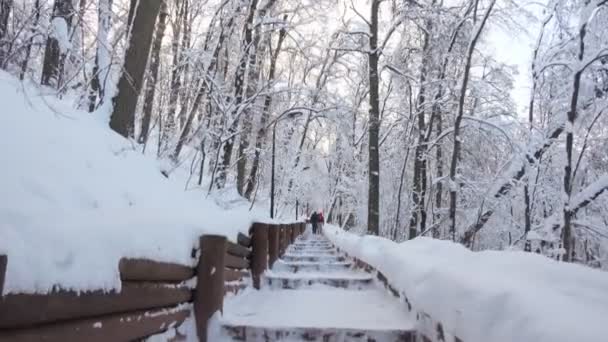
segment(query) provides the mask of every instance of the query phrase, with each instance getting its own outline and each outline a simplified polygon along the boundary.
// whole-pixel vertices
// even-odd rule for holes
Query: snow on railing
[[[248,280],[251,274],[254,287],[259,288],[261,276],[271,263],[284,253],[289,245],[305,231],[305,223],[299,222],[290,224],[268,223],[253,223],[248,235],[239,234],[236,242],[232,242],[222,235],[202,235],[199,240],[199,248],[191,251],[192,261],[191,265],[162,262],[146,259],[122,258],[116,267],[120,277],[121,285],[119,289],[105,291],[101,283],[98,290],[84,291],[65,290],[59,286],[51,293],[14,293],[2,294],[7,265],[11,262],[10,256],[0,255],[0,341],[44,340],[63,341],[84,341],[135,340],[171,329],[183,323],[194,310],[195,329],[200,341],[206,341],[208,323],[212,316],[222,308],[225,294],[237,292],[250,284]]]

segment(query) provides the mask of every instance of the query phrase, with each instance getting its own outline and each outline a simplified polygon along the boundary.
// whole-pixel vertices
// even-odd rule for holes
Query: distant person
[[[317,234],[319,220],[319,216],[315,210],[310,217],[310,223],[312,224],[313,234]]]
[[[322,231],[323,225],[325,221],[322,210],[320,211],[318,215],[318,230],[320,234]]]

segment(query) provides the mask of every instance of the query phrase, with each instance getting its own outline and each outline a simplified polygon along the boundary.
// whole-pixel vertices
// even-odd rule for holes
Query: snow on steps
[[[224,312],[221,322],[226,339],[232,341],[322,341],[326,342],[363,341],[389,342],[396,341],[414,341],[415,335],[413,320],[405,305],[375,285],[374,277],[368,273],[351,269],[352,261],[335,262],[335,258],[346,259],[324,239],[316,235],[307,239],[300,239],[288,249],[287,253],[293,261],[288,262],[278,259],[273,268],[264,274],[263,288],[258,291],[251,289],[227,300],[224,305]],[[314,255],[320,246],[332,252],[322,252],[333,258],[323,257],[316,261],[303,261]]]

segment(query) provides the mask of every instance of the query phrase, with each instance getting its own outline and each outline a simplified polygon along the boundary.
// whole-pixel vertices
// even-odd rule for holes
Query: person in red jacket
[[[324,216],[322,211],[320,211],[318,215],[318,230],[320,234],[322,231],[323,225],[325,221]]]

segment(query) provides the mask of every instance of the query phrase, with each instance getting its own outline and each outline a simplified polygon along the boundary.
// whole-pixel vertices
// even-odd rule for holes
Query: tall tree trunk
[[[36,0],[34,4],[33,14],[34,20],[31,30],[29,39],[26,46],[25,55],[21,65],[20,80],[24,80],[28,67],[30,57],[33,43],[34,43],[34,38],[36,27],[38,26],[40,19],[40,0]]]
[[[254,190],[256,188],[257,174],[259,167],[261,151],[265,142],[267,127],[266,128],[270,114],[270,110],[272,102],[272,95],[268,94],[265,97],[264,105],[260,121],[260,127],[257,133],[254,156],[248,178],[247,178],[244,195],[250,201]],[[286,28],[282,28],[279,33],[277,46],[273,53],[269,71],[268,82],[272,84],[275,78],[277,60],[282,48],[282,44],[285,38],[287,32]],[[287,17],[285,16],[282,20],[286,21]]]
[[[231,16],[226,26],[220,23],[221,29],[218,40],[215,46],[210,63],[205,73],[205,77],[200,82],[197,93],[180,135],[177,143],[171,157],[173,161],[177,162],[182,149],[184,145],[187,141],[191,130],[195,115],[199,112],[199,109],[203,102],[203,99],[209,97],[209,93],[212,88],[211,80],[215,77],[219,56],[221,51],[224,46],[224,41],[231,31],[234,21],[235,16]],[[207,36],[203,49],[207,50],[210,40],[210,36]],[[213,19],[209,26],[209,31],[211,31],[214,21]],[[186,110],[186,106],[182,106],[182,111]],[[211,119],[210,117],[207,122],[209,123]],[[229,31],[227,35],[226,31]]]
[[[409,240],[417,237],[418,231],[423,232],[426,230],[426,211],[425,207],[426,199],[427,177],[426,164],[427,166],[427,157],[426,153],[427,149],[426,128],[425,118],[426,112],[425,108],[426,102],[426,86],[429,58],[428,54],[429,46],[429,34],[431,34],[432,26],[430,20],[427,20],[424,35],[424,40],[422,49],[423,57],[420,76],[420,87],[416,112],[417,112],[417,124],[418,138],[415,151],[413,190],[412,193],[412,201],[413,205],[409,228]]]
[[[98,23],[97,44],[94,68],[89,91],[89,112],[93,112],[97,107],[97,103],[102,104],[104,100],[105,92],[105,86],[109,74],[109,70],[111,66],[111,60],[110,49],[108,40],[109,32],[111,27],[112,11],[112,6],[113,0],[99,0],[98,5]]]
[[[74,10],[72,0],[55,0],[52,14],[49,37],[48,35],[45,51],[41,81],[42,85],[50,86],[57,89],[61,86],[63,70],[69,42],[67,41],[71,27],[72,20],[74,15]]]
[[[243,101],[244,94],[245,76],[247,65],[251,51],[253,40],[253,25],[254,15],[258,4],[258,0],[251,0],[248,13],[247,19],[244,26],[244,37],[242,45],[243,50],[239,65],[236,69],[234,91],[235,95],[234,100],[234,109],[231,116],[233,120],[228,129],[228,137],[223,146],[222,162],[220,163],[216,180],[216,188],[224,188],[226,181],[228,168],[230,165],[234,145],[235,137],[240,121],[239,117],[242,110],[241,106]]]
[[[185,6],[184,2],[190,0],[175,0],[176,5],[179,9],[177,15],[177,19],[173,28],[173,33],[171,49],[172,53],[172,66],[169,97],[166,115],[164,118],[164,127],[160,139],[161,141],[159,146],[167,146],[175,130],[177,105],[181,86],[181,76],[183,68],[180,64],[181,62],[181,48],[180,39],[184,20],[180,20],[184,14],[185,10]],[[159,155],[162,153],[159,149]]]
[[[443,169],[443,149],[441,144],[436,145],[436,178],[438,179],[435,191],[435,213],[433,216],[433,223],[434,227],[433,233],[433,237],[437,238],[441,238],[441,230],[439,226],[441,219],[441,211],[443,207],[443,176],[444,178]],[[443,113],[439,104],[435,103],[433,106],[434,115],[436,122],[436,137],[441,136],[443,131]],[[438,93],[439,97],[436,97],[436,99],[440,98],[442,95]]]
[[[160,53],[162,46],[162,42],[166,26],[166,20],[168,16],[167,0],[162,0],[154,41],[152,46],[149,76],[148,80],[146,82],[146,89],[144,97],[143,114],[140,133],[138,139],[138,143],[143,144],[147,143],[152,115],[152,108],[153,110],[158,75],[160,64]]]
[[[191,31],[190,8],[190,1],[186,0],[184,3],[184,7],[182,17],[182,26],[181,53],[182,57],[180,62],[181,68],[182,80],[182,84],[188,84],[188,79],[190,63],[187,62],[183,56],[185,56],[184,51],[190,47],[191,39]],[[189,106],[189,96],[182,96],[181,109],[178,116],[179,128],[183,129],[187,119],[188,110]]]
[[[540,50],[544,35],[544,31],[547,25],[553,16],[552,11],[543,21],[533,54],[531,67],[532,75],[532,86],[529,103],[528,114],[529,134],[531,139],[534,123],[535,100],[538,76],[538,73],[536,69],[536,63],[539,51]],[[525,241],[524,250],[531,253],[531,243],[527,236],[531,229],[532,221],[532,207],[530,195],[530,179],[528,176],[524,184],[525,219],[525,227],[524,225]]]
[[[574,260],[574,239],[572,235],[572,220],[574,213],[571,203],[573,178],[572,157],[573,159],[574,129],[574,122],[576,118],[581,80],[584,69],[581,68],[574,73],[573,78],[573,87],[569,109],[567,113],[566,136],[566,143],[565,147],[566,155],[566,164],[564,168],[564,174],[563,187],[565,198],[563,209],[563,217],[564,223],[561,234],[562,246],[565,252],[563,256],[563,261],[569,262]],[[585,51],[585,38],[586,34],[587,20],[581,20],[582,23],[579,29],[579,40],[578,65],[583,63]]]
[[[247,85],[245,92],[245,98],[250,98],[254,96],[258,88],[258,84],[261,72],[259,65],[259,60],[263,57],[265,45],[259,45],[262,38],[262,32],[261,25],[264,21],[267,13],[277,0],[269,0],[258,12],[258,23],[254,31],[254,38],[249,49]],[[242,132],[239,136],[240,137],[237,158],[237,190],[240,195],[244,195],[246,182],[247,170],[247,155],[253,128],[253,121],[254,117],[253,106],[249,105],[243,109]]]
[[[463,75],[458,106],[458,110],[454,126],[454,145],[452,153],[450,168],[450,207],[449,211],[450,225],[450,234],[453,241],[456,241],[456,223],[457,195],[458,187],[456,178],[458,161],[461,148],[461,143],[460,128],[462,119],[464,115],[464,108],[473,54],[477,43],[492,10],[496,0],[492,0],[487,9],[481,22],[477,28],[467,50],[466,62]]]
[[[372,0],[371,5],[371,13],[369,47],[370,51],[368,55],[369,73],[369,83],[370,87],[369,96],[370,105],[369,114],[369,129],[368,133],[369,137],[369,167],[368,174],[369,178],[368,197],[368,234],[375,235],[379,235],[379,216],[380,188],[379,190],[380,180],[379,145],[380,113],[379,104],[379,80],[378,65],[380,52],[378,50],[378,21],[380,0]]]
[[[139,95],[142,87],[142,83],[149,54],[155,24],[161,5],[161,0],[146,0],[145,4],[141,1],[134,13],[132,32],[129,37],[129,44],[125,55],[123,72],[120,78],[118,86],[118,93],[113,99],[113,111],[110,120],[110,127],[121,135],[127,138],[132,138],[134,133],[134,126],[135,112]]]
[[[13,0],[0,0],[0,67],[3,67],[5,64],[5,59],[6,49],[4,39],[5,41],[8,31],[8,23],[10,15],[11,10],[13,6]]]

